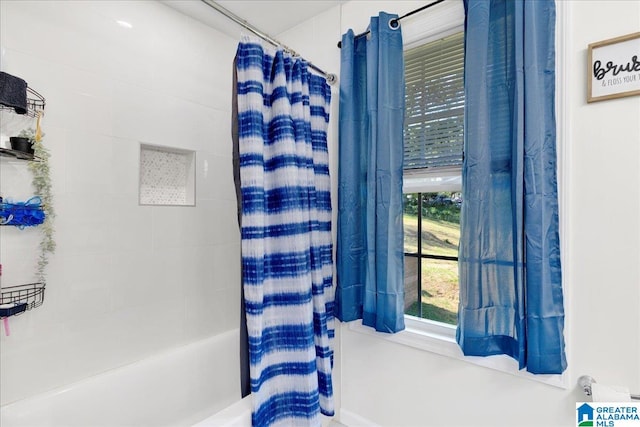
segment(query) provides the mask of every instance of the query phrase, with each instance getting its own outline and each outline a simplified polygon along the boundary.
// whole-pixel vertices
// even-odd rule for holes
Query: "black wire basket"
[[[37,118],[40,112],[44,112],[46,103],[45,98],[39,93],[31,87],[27,87],[27,97],[26,101],[27,105],[27,112],[23,115],[33,118]],[[13,107],[9,107],[4,105],[0,105],[0,110],[16,111]]]
[[[3,309],[2,313],[0,313],[0,317],[7,317],[11,315],[19,314],[27,310],[38,307],[43,304],[44,299],[45,283],[39,282],[2,288],[0,294],[0,305],[11,304],[15,305],[14,309]],[[4,314],[4,310],[8,311]]]

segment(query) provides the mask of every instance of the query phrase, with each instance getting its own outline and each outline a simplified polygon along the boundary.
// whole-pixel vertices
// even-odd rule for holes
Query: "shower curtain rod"
[[[420,12],[438,4],[446,0],[437,0],[428,4],[409,12],[397,18],[390,21],[389,24],[392,28],[396,28],[399,21],[416,13]],[[370,33],[370,30],[368,30],[355,36],[354,38],[358,38],[366,35]],[[337,46],[339,48],[341,48],[341,41],[338,41]]]
[[[236,23],[264,40],[277,47],[281,47],[292,55],[297,56],[302,58],[302,56],[295,51],[267,34],[262,32],[252,25],[225,8],[219,5],[214,0],[201,0],[201,1]],[[308,66],[325,77],[328,84],[333,85],[337,80],[337,76],[331,73],[327,73],[310,62],[307,61]]]

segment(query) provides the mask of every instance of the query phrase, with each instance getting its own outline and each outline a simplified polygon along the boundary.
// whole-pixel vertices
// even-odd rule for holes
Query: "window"
[[[509,373],[519,378],[523,378],[566,389],[572,386],[566,371],[561,375],[535,375],[519,370],[516,362],[508,356],[496,356],[489,358],[469,357],[463,355],[456,341],[456,326],[407,315],[405,318],[406,330],[395,334],[380,334],[354,321],[348,326],[351,331],[375,337],[394,344],[407,346],[502,372]],[[461,1],[444,2],[436,8],[430,9],[428,13],[419,14],[403,23],[403,36],[406,54],[412,49],[463,31],[464,13]],[[459,192],[461,188],[461,166],[439,167],[405,169],[403,189],[405,199],[410,194],[424,193]],[[559,54],[557,58],[556,86],[558,89],[557,104],[559,143],[558,150],[559,182],[560,188],[566,188],[566,175],[563,160],[567,157],[563,142],[569,140],[570,126],[563,126],[567,119],[567,96],[566,92],[569,70],[566,66],[566,55]],[[567,25],[557,28],[566,30],[558,33],[557,52],[566,52]],[[563,2],[559,2],[557,6],[558,22],[566,22],[567,8]],[[560,211],[567,210],[566,192],[560,191]],[[566,221],[567,215],[561,217],[561,241],[565,241],[562,230],[568,228]],[[566,246],[563,250],[563,260],[569,259]],[[418,283],[414,280],[411,284],[415,290]],[[423,232],[427,232],[426,221],[423,225]],[[414,218],[414,229],[417,229],[417,220]],[[564,332],[570,336],[568,327]],[[407,107],[411,101],[407,98]],[[413,238],[417,240],[417,233]]]
[[[464,104],[463,72],[464,68],[464,32],[458,33],[405,51],[405,74],[406,96],[404,171],[411,171],[452,166],[460,167],[462,163]]]
[[[404,192],[405,310],[405,314],[450,324],[456,324],[459,294],[457,257],[460,234],[461,182],[461,171],[463,146],[464,96],[463,78],[464,62],[464,39],[462,31],[441,39],[427,43],[405,51],[406,111],[405,119]]]

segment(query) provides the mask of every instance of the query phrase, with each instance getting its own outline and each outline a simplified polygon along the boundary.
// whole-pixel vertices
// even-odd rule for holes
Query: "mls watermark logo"
[[[590,427],[594,426],[593,419],[594,409],[588,403],[584,403],[577,407],[577,426],[582,427]]]
[[[589,402],[591,403],[578,402],[576,405],[576,426],[581,427],[640,427],[640,403],[622,402]]]

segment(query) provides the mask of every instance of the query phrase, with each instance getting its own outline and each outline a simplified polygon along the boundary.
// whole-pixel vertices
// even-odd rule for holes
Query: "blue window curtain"
[[[481,356],[506,354],[517,360],[520,368],[538,374],[560,374],[566,369],[563,332],[564,316],[561,277],[556,166],[555,81],[555,5],[553,0],[465,0],[465,156],[463,168],[463,196],[459,258],[460,280],[460,299],[457,339],[465,355]]]
[[[333,273],[330,184],[327,143],[327,130],[331,92],[324,78],[309,73],[305,62],[284,53],[282,49],[270,50],[245,37],[238,47],[236,58],[237,119],[242,210],[241,225],[242,275],[249,347],[251,389],[253,397],[252,426],[288,425],[317,427],[321,425],[320,414],[333,415],[332,367],[333,307],[332,277]]]
[[[392,27],[389,22],[398,16],[380,12],[378,16],[371,18],[368,37],[356,37],[351,29],[342,38],[339,133],[339,184],[338,203],[336,316],[344,322],[362,318],[363,324],[373,327],[378,331],[392,333],[404,329],[404,285],[402,203],[403,131],[405,95],[402,36],[400,26]]]

